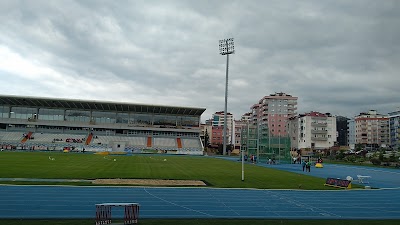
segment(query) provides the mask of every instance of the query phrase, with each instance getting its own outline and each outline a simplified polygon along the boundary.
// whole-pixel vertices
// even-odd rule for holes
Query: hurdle
[[[112,224],[112,208],[115,207],[124,207],[124,225],[129,225],[136,224],[138,223],[139,211],[139,206],[141,206],[137,203],[104,203],[100,204],[96,204],[96,219],[95,224],[98,225],[108,224]]]

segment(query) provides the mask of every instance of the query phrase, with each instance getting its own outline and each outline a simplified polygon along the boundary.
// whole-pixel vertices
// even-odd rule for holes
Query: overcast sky
[[[310,1],[262,0],[258,1],[242,0],[145,1],[58,0],[54,1],[42,0],[0,0],[0,94],[96,100],[206,108],[202,121],[211,117],[212,113],[224,110],[226,56],[219,55],[218,40],[234,37],[236,54],[230,55],[228,109],[238,119],[264,96],[277,92],[283,92],[298,97],[298,113],[317,111],[350,117],[373,108],[382,114],[398,110],[400,105],[400,1],[396,0],[350,0],[320,0]]]

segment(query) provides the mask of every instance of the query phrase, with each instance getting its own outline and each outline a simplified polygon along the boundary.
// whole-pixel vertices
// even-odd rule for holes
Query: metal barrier
[[[124,207],[124,225],[138,224],[139,210],[139,206],[141,206],[137,203],[104,203],[102,204],[96,204],[96,225],[111,224],[112,224],[112,208],[115,207]]]

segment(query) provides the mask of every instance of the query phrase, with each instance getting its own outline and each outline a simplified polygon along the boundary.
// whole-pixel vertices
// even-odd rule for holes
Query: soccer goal
[[[96,204],[96,225],[110,224],[114,224],[112,222],[112,208],[117,207],[124,207],[124,213],[123,224],[126,225],[138,224],[139,210],[139,204],[137,203],[104,203],[102,204]]]

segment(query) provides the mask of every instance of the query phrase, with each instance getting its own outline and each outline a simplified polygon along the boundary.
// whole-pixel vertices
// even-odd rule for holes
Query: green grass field
[[[179,179],[204,180],[210,187],[223,188],[251,188],[274,189],[298,189],[301,183],[301,189],[334,189],[323,185],[324,179],[267,168],[249,164],[245,164],[245,181],[241,182],[241,163],[208,157],[150,155],[116,156],[106,156],[92,154],[70,153],[26,152],[12,152],[2,151],[0,155],[0,178],[31,178],[76,179],[117,178],[141,178],[164,179]],[[209,225],[226,224],[235,225],[250,224],[254,225],[269,224],[275,224],[296,225],[300,224],[315,225],[364,224],[368,225],[399,224],[399,220],[270,220],[234,219],[180,219],[176,220],[166,219],[139,219],[139,224],[150,225],[154,224],[195,225]],[[0,224],[17,225],[44,225],[48,224],[57,225],[94,224],[94,220],[10,220],[0,219]],[[11,184],[33,184],[30,182],[0,182]],[[75,185],[87,185],[87,183],[70,183],[66,182],[61,184]],[[34,184],[60,184],[56,182],[37,182]],[[56,159],[51,161],[49,157]]]
[[[0,178],[34,178],[81,179],[114,178],[178,179],[189,180],[204,180],[210,187],[227,188],[249,188],[272,189],[299,189],[299,185],[303,189],[313,190],[318,189],[333,189],[323,185],[325,181],[324,179],[267,168],[257,166],[250,164],[245,164],[245,182],[241,181],[241,164],[236,162],[208,157],[178,156],[148,155],[135,155],[131,156],[119,155],[111,155],[107,156],[91,154],[71,153],[24,152],[3,152],[0,152]],[[56,159],[49,161],[49,157]],[[12,182],[1,182],[4,183],[14,183]]]

